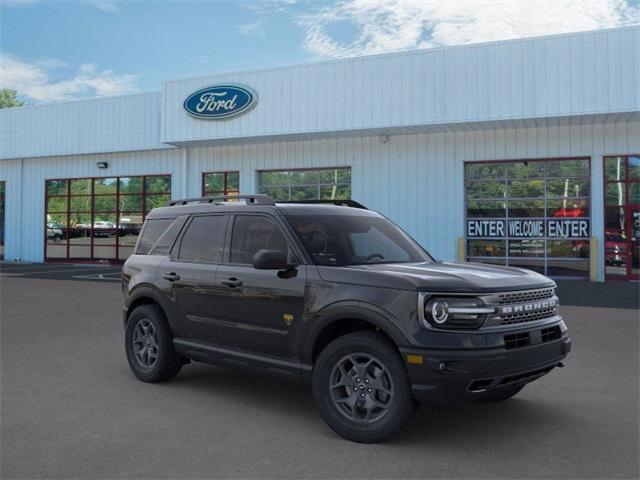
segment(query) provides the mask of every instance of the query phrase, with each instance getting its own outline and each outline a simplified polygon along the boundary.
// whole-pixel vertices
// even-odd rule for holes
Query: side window
[[[155,244],[160,237],[174,221],[176,219],[150,219],[145,222],[136,250],[136,254],[147,254]]]
[[[210,215],[208,216],[198,216],[194,217],[187,227],[187,229],[182,238],[178,258],[182,260],[211,263],[220,263],[222,260],[227,219],[226,215]]]
[[[278,251],[288,252],[288,243],[280,227],[272,221],[267,218],[259,216],[241,215],[235,217],[232,234],[231,247],[231,254],[230,263],[252,264],[255,253],[261,249],[280,250]]]
[[[150,255],[168,255],[183,226],[188,218],[187,214],[179,217],[162,233],[149,252]]]

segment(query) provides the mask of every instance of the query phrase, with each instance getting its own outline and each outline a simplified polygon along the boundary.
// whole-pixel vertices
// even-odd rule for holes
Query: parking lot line
[[[77,268],[73,269],[55,269],[32,271],[21,271],[5,272],[4,270],[0,270],[0,275],[7,276],[24,276],[37,275],[51,273],[60,273],[77,272],[86,271],[86,268]]]
[[[120,273],[108,273],[102,274],[98,274],[82,275],[75,275],[70,278],[92,279],[104,281],[120,282]],[[119,276],[116,278],[106,278],[115,275]]]

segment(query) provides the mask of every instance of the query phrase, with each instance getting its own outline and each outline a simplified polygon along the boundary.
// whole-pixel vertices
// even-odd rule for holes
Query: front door
[[[306,276],[306,267],[301,265],[287,272],[255,269],[252,265],[253,256],[259,249],[285,250],[293,260],[294,255],[289,238],[279,223],[269,216],[253,214],[237,214],[233,223],[228,263],[220,265],[216,278],[216,328],[220,347],[251,352],[272,357],[290,358],[292,333],[302,321],[304,307]]]
[[[605,189],[605,266],[607,279],[636,280],[640,278],[640,156],[617,156],[615,157],[606,157],[604,161]]]

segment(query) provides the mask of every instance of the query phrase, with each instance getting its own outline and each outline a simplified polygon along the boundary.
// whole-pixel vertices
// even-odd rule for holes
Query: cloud
[[[297,22],[304,30],[304,47],[316,57],[342,57],[382,53],[401,50],[463,44],[589,30],[640,23],[640,5],[633,6],[626,0],[552,0],[532,1],[498,0],[342,0],[322,7],[313,12],[298,15]],[[346,23],[347,28],[341,30],[351,32],[352,38],[346,40],[338,32]]]
[[[242,24],[238,27],[238,31],[241,35],[250,36],[260,36],[264,35],[265,31],[264,27],[265,27],[265,20],[261,18],[249,23]]]
[[[115,0],[83,0],[83,2],[99,10],[107,12],[114,12],[118,11],[118,2]]]
[[[99,70],[97,64],[82,64],[71,78],[60,80],[52,79],[52,71],[64,65],[64,63],[56,60],[47,60],[29,63],[7,54],[0,53],[0,88],[8,88],[17,90],[18,94],[32,100],[41,102],[62,101],[91,97],[101,97],[132,93],[136,91],[137,76],[128,74],[117,74],[110,70]]]

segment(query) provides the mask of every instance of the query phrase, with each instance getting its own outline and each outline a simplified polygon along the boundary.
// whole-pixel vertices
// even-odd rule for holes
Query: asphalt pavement
[[[174,381],[151,385],[137,381],[129,371],[123,350],[119,284],[114,280],[75,278],[76,271],[50,278],[7,271],[7,265],[0,267],[1,403],[1,475],[8,478],[639,478],[639,440],[639,323],[637,303],[621,304],[620,300],[636,294],[638,284],[585,286],[598,292],[598,302],[590,289],[582,294],[578,285],[566,287],[568,301],[561,307],[575,344],[565,367],[526,387],[517,397],[501,404],[474,403],[443,409],[421,408],[403,435],[380,445],[359,445],[339,438],[323,422],[315,409],[309,389],[303,384],[199,364],[187,365]]]

